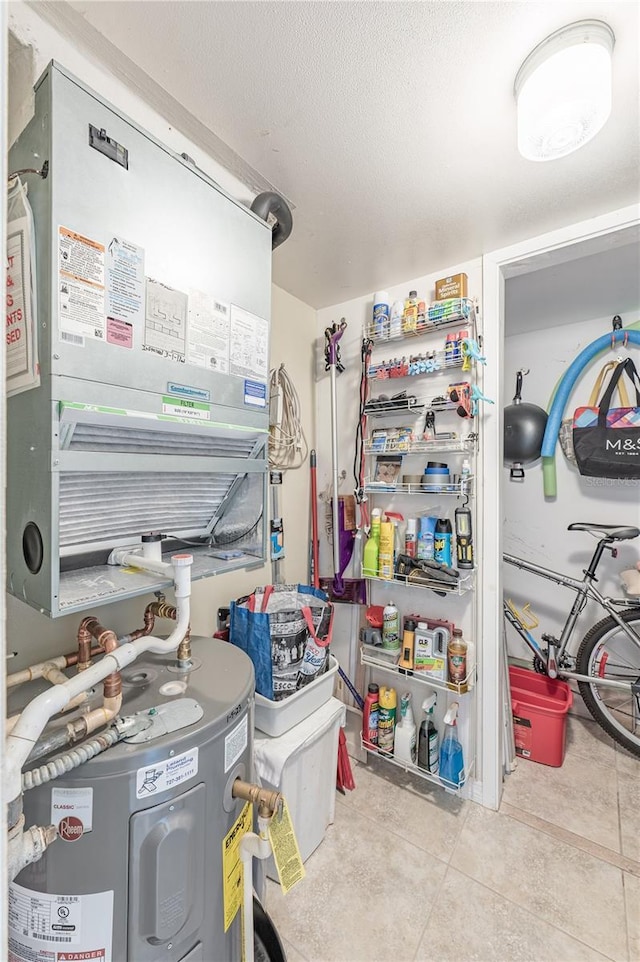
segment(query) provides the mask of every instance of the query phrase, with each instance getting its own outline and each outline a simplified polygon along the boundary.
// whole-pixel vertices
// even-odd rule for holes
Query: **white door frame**
[[[4,759],[6,704],[5,700],[6,680],[6,642],[5,565],[5,552],[6,544],[4,495],[6,474],[6,410],[4,376],[0,392],[0,748]],[[6,4],[0,2],[0,92],[0,183],[3,189],[0,205],[0,249],[3,253],[3,277],[6,269],[6,203],[8,136],[7,131],[8,105],[8,32]],[[8,899],[7,884],[6,817],[6,800],[4,796],[4,785],[0,783],[0,812],[3,816],[0,831],[0,958],[8,958],[8,936],[6,904]],[[5,371],[5,338],[0,340],[0,371]]]
[[[484,376],[484,391],[496,401],[495,415],[485,419],[482,461],[483,495],[482,500],[483,541],[482,548],[483,586],[480,621],[483,642],[481,671],[482,709],[481,713],[482,803],[487,808],[498,809],[502,793],[503,724],[501,714],[501,677],[504,670],[502,644],[502,529],[503,439],[502,435],[504,330],[505,326],[505,279],[511,274],[530,272],[543,266],[535,259],[575,244],[591,241],[640,224],[640,205],[634,205],[589,219],[483,255],[483,293],[484,331],[483,353],[489,358]]]

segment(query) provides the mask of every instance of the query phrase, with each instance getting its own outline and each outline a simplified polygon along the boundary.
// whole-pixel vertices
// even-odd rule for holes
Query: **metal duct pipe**
[[[293,220],[291,211],[285,200],[277,192],[267,191],[256,196],[251,205],[250,210],[266,221],[271,213],[277,221],[273,228],[272,235],[272,251],[287,240],[292,231],[293,225]]]

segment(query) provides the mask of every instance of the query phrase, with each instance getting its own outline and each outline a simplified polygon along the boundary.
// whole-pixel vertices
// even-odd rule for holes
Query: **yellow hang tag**
[[[269,835],[279,879],[283,894],[287,894],[306,874],[300,853],[293,825],[286,802],[283,798],[281,814],[274,815],[269,824]]]
[[[251,830],[253,823],[252,806],[248,801],[234,824],[223,840],[222,845],[223,866],[224,932],[228,930],[243,902],[243,865],[240,858],[240,845],[242,838],[247,831]]]

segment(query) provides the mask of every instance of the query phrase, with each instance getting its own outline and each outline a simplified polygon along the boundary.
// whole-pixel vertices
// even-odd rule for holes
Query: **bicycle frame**
[[[589,566],[584,572],[584,578],[579,580],[526,560],[507,554],[503,554],[504,561],[518,568],[572,590],[576,593],[572,607],[563,627],[555,652],[551,659],[541,648],[527,626],[518,615],[507,603],[503,602],[504,615],[533,653],[542,661],[550,677],[558,676],[608,687],[628,689],[629,683],[604,678],[587,676],[562,667],[556,668],[556,660],[561,659],[568,647],[579,615],[583,609],[586,599],[592,599],[608,612],[640,652],[640,637],[619,615],[617,609],[638,607],[638,602],[620,598],[616,599],[603,596],[594,585],[596,569],[605,548],[610,546],[608,541],[599,541]]]

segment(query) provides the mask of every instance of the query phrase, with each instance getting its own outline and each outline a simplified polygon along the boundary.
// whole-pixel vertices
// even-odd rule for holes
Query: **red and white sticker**
[[[59,837],[65,841],[75,841],[84,834],[92,830],[93,798],[93,789],[89,787],[78,789],[52,788],[51,795],[51,821],[58,829]]]
[[[113,890],[87,895],[63,895],[37,892],[11,882],[9,889],[8,912],[9,943],[8,962],[97,962],[112,962]]]

